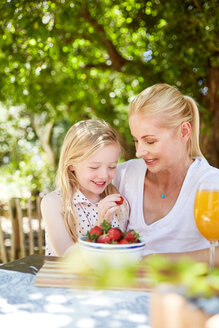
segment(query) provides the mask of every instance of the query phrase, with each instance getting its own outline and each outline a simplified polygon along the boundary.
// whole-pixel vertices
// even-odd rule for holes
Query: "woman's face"
[[[148,170],[154,173],[162,171],[168,170],[176,166],[180,161],[184,159],[187,152],[187,148],[186,144],[188,139],[184,137],[185,131],[183,131],[181,126],[177,128],[170,128],[162,127],[160,118],[153,117],[146,117],[141,113],[131,115],[129,122],[131,133],[133,137],[135,143],[136,149],[136,156],[143,158],[147,166]]]

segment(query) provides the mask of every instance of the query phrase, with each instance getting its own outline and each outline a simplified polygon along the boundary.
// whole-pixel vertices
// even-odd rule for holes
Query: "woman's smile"
[[[144,159],[145,162],[148,166],[156,164],[158,160],[156,159]]]

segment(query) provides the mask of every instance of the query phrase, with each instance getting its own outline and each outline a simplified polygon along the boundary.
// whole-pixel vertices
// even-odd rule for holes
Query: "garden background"
[[[212,165],[219,167],[219,13],[218,1],[188,0],[156,0],[152,1],[138,0],[59,0],[55,1],[1,0],[0,5],[0,200],[12,197],[28,197],[30,192],[34,194],[52,189],[61,145],[66,132],[72,124],[79,120],[93,118],[100,118],[109,122],[119,133],[125,152],[122,161],[136,156],[134,146],[128,127],[127,112],[130,101],[143,89],[155,83],[164,82],[177,86],[183,93],[194,97],[199,105],[201,116],[201,146],[204,154]]]

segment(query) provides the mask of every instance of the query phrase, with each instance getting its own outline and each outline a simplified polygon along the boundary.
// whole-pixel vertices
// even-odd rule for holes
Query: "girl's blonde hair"
[[[129,112],[129,117],[134,114],[138,113],[142,113],[146,116],[155,116],[159,115],[160,119],[164,126],[171,128],[179,126],[184,122],[189,122],[191,126],[191,136],[188,142],[187,146],[188,154],[192,157],[203,157],[200,149],[199,142],[199,113],[197,105],[193,98],[186,96],[182,95],[180,91],[176,87],[160,83],[162,84],[156,84],[143,90],[134,100],[130,105]]]
[[[77,231],[77,224],[78,224],[73,202],[73,194],[79,189],[79,185],[75,173],[70,170],[68,166],[77,164],[85,160],[95,153],[96,151],[105,146],[115,143],[119,144],[117,136],[114,130],[103,120],[83,120],[85,121],[80,121],[72,126],[67,133],[64,139],[60,155],[59,163],[56,180],[56,186],[61,192],[63,200],[64,221],[67,229],[74,242],[78,240]],[[117,188],[110,183],[103,192],[103,197],[112,193],[118,193]],[[121,219],[121,209],[118,214],[118,219]]]

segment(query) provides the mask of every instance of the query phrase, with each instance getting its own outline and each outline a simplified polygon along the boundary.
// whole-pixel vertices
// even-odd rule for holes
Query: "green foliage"
[[[200,296],[209,297],[215,294],[219,294],[219,268],[215,268],[213,271],[209,272],[209,267],[206,263],[198,262],[194,261],[189,258],[183,258],[176,262],[174,262],[161,255],[156,255],[150,257],[144,261],[145,265],[147,268],[147,277],[149,282],[152,286],[156,286],[160,284],[167,283],[173,286],[183,287],[185,294],[189,297],[195,297]]]
[[[209,73],[211,69],[218,68],[218,24],[219,8],[216,0],[207,1],[177,0],[161,1],[129,0],[125,1],[93,0],[62,0],[52,1],[2,0],[0,4],[0,101],[8,107],[22,105],[22,120],[28,119],[32,120],[34,115],[40,115],[42,127],[51,121],[55,123],[49,141],[57,160],[61,142],[69,126],[81,119],[100,118],[107,120],[120,134],[122,143],[126,150],[125,159],[133,157],[135,152],[128,126],[127,115],[129,103],[141,90],[156,82],[166,82],[177,86],[186,94],[192,95],[199,103],[204,120],[209,127],[212,121],[212,117],[207,110],[207,96],[209,85]],[[6,138],[10,161],[16,166],[13,156],[14,148],[14,138],[9,139],[11,134],[0,129],[0,138]],[[39,137],[34,130],[35,138],[31,144],[38,144]]]
[[[181,258],[177,261],[172,261],[163,255],[157,254],[143,258],[140,263],[136,264],[131,261],[127,261],[121,265],[112,265],[107,258],[102,257],[102,258],[97,257],[98,266],[91,266],[86,257],[84,257],[78,244],[76,244],[65,258],[63,258],[63,264],[68,267],[68,272],[80,274],[82,277],[89,278],[93,288],[107,289],[118,288],[132,289],[133,288],[153,289],[158,287],[167,286],[171,289],[179,291],[189,298],[196,298],[203,297],[208,298],[219,294],[219,268],[217,267],[210,272],[209,271],[209,266],[205,263],[195,261],[187,257]],[[77,262],[77,266],[73,265]]]
[[[35,154],[31,153],[23,157],[23,161],[19,163],[18,169],[14,170],[13,163],[10,165],[1,167],[0,172],[0,176],[1,200],[7,200],[14,197],[19,197],[25,199],[30,199],[30,194],[35,195],[42,191],[46,192],[51,189],[51,182],[54,181],[54,171],[50,170],[49,166],[46,163],[45,154]],[[38,159],[42,156],[42,158]]]
[[[39,112],[46,111],[49,116],[66,117],[72,121],[76,119],[96,116],[105,118],[112,122],[116,119],[117,127],[126,121],[126,116],[116,115],[122,105],[126,110],[131,97],[150,84],[160,81],[164,81],[180,86],[186,92],[202,98],[202,86],[196,83],[205,84],[210,65],[218,65],[216,40],[218,34],[217,1],[201,1],[198,7],[194,1],[134,1],[64,1],[10,1],[2,0],[1,5],[1,37],[0,41],[1,55],[1,99],[16,104],[26,104],[28,111],[34,111]]]
[[[1,199],[7,199],[11,197],[19,197],[28,198],[30,191],[34,194],[42,190],[47,190],[50,186],[51,182],[54,178],[54,171],[49,167],[47,159],[44,152],[42,152],[40,145],[37,141],[35,133],[32,127],[30,117],[26,115],[22,107],[12,107],[8,110],[1,105],[0,128],[0,177]]]
[[[155,255],[144,259],[142,261],[139,266],[130,262],[123,266],[117,267],[113,267],[103,260],[102,264],[96,273],[95,287],[98,288],[126,287],[127,288],[136,286],[137,281],[150,288],[155,288],[164,285],[176,290],[181,290],[187,298],[191,298],[204,297],[208,298],[219,294],[219,268],[214,268],[214,270],[210,272],[207,263],[197,262],[189,258],[182,258],[175,262],[172,261],[161,255]],[[142,268],[144,268],[144,272],[143,274]]]
[[[127,286],[132,287],[130,286],[134,286],[135,280],[136,270],[136,266],[130,263],[127,267],[113,267],[109,265],[109,263],[103,261],[102,266],[98,271],[98,273],[96,277],[95,287],[99,289],[104,289],[123,288],[127,289]]]

